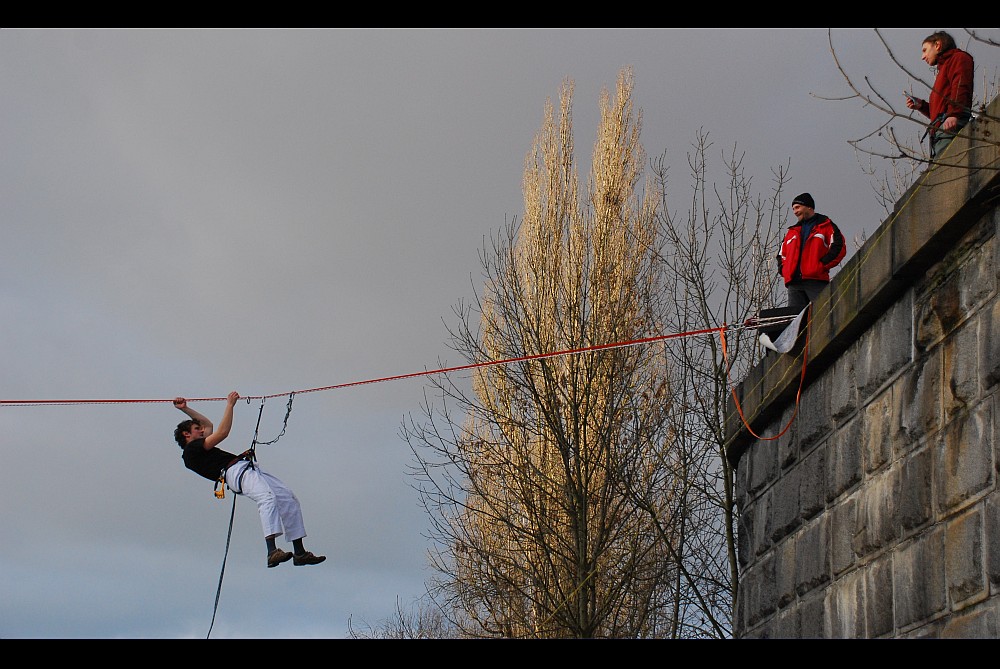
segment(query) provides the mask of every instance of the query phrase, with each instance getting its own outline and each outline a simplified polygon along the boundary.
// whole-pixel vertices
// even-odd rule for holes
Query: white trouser
[[[260,470],[259,466],[251,467],[249,461],[241,461],[226,470],[226,482],[229,488],[252,499],[257,505],[265,537],[284,534],[287,541],[304,538],[306,534],[299,501],[293,492],[281,481],[276,477]]]

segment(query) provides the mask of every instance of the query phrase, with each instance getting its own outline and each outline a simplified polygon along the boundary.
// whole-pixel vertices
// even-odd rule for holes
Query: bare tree
[[[662,344],[602,346],[645,338],[664,321],[656,311],[662,291],[656,213],[659,196],[655,189],[641,193],[638,184],[645,159],[639,140],[641,113],[633,112],[631,70],[621,72],[614,99],[602,91],[601,118],[585,202],[580,202],[572,129],[572,82],[563,83],[558,117],[547,101],[543,125],[524,167],[524,219],[510,223],[482,257],[486,287],[471,305],[460,305],[452,345],[475,367],[470,390],[461,380],[448,377],[435,382],[439,403],[425,402],[423,418],[406,422],[402,430],[417,459],[418,486],[432,521],[434,539],[432,596],[462,635],[476,637],[660,637],[677,633],[673,596],[677,567],[662,537],[673,525],[654,521],[672,516],[673,486],[661,465],[673,445],[670,380]],[[641,491],[643,506],[635,504],[635,491]]]
[[[349,636],[354,639],[439,639],[458,638],[457,631],[438,608],[425,600],[417,600],[410,609],[404,609],[397,599],[395,615],[373,626],[366,623],[362,628],[354,628],[353,621],[349,621]]]
[[[855,101],[877,112],[879,122],[859,137],[848,141],[857,153],[862,168],[871,178],[876,195],[885,210],[890,211],[902,194],[929,164],[965,166],[962,154],[948,155],[933,161],[921,143],[931,124],[924,116],[907,108],[897,88],[885,89],[867,75],[859,76],[848,72],[838,55],[831,28],[828,35],[830,50],[835,63],[850,91],[849,95],[837,98],[823,97],[828,100]],[[996,123],[999,119],[986,113],[987,104],[998,94],[997,70],[978,65],[983,77],[981,85],[976,87],[972,106],[967,110],[985,131],[976,133],[977,123],[971,124],[969,152],[997,145],[1000,139],[997,133],[987,129],[988,122]],[[935,84],[931,79],[914,71],[897,56],[881,31],[876,28],[873,33],[885,51],[886,57],[926,96]],[[966,43],[974,42],[990,47],[998,47],[1000,43],[981,34],[979,29],[965,28]],[[955,35],[957,42],[961,35]]]
[[[671,375],[672,404],[668,415],[675,446],[667,454],[665,479],[674,482],[672,526],[661,536],[679,565],[674,602],[687,608],[676,613],[685,626],[684,636],[730,636],[739,575],[737,543],[738,512],[734,500],[734,470],[728,459],[724,427],[731,385],[761,359],[755,329],[741,327],[755,318],[762,309],[775,306],[777,285],[774,256],[786,208],[780,199],[788,177],[788,165],[772,169],[773,183],[767,197],[755,193],[745,165],[745,155],[735,146],[722,157],[727,182],[721,187],[709,184],[709,135],[700,131],[687,158],[693,187],[679,214],[671,212],[667,198],[668,184],[664,155],[652,165],[663,201],[657,215],[668,253],[660,258],[666,281],[665,304],[657,311],[666,317],[661,326],[667,332],[690,332],[705,328],[705,324],[730,324],[729,336],[684,337],[664,349]]]

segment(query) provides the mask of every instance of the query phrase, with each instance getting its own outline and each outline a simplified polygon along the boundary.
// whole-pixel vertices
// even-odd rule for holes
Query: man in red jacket
[[[788,306],[801,310],[816,299],[819,293],[830,281],[829,271],[843,260],[846,254],[845,238],[837,226],[825,215],[816,213],[814,200],[809,193],[802,193],[793,200],[792,209],[797,221],[788,229],[777,256],[778,270],[786,285],[788,296]]]
[[[973,83],[974,61],[971,55],[957,47],[952,36],[948,32],[940,31],[926,37],[922,44],[922,58],[930,67],[937,67],[937,75],[928,101],[907,96],[907,107],[919,111],[931,120],[928,132],[930,140],[930,153],[932,158],[939,156],[954,137],[970,121],[973,98]]]

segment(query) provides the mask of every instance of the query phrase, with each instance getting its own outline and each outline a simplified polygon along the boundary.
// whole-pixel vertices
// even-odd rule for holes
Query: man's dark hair
[[[954,38],[948,33],[944,31],[938,31],[933,33],[923,40],[923,43],[933,42],[939,45],[939,52],[944,52],[956,48],[956,44]]]
[[[187,443],[186,439],[183,434],[185,432],[190,432],[193,426],[198,425],[200,426],[200,422],[196,420],[191,419],[180,422],[174,432],[174,437],[176,441],[181,448],[185,447]]]

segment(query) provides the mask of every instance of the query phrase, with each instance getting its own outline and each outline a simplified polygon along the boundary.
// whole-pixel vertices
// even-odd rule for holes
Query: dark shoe
[[[267,568],[272,568],[292,558],[293,554],[290,552],[284,551],[277,548],[268,555],[267,564]]]
[[[293,556],[293,564],[297,566],[306,565],[313,565],[318,564],[326,560],[326,556],[317,556],[312,553],[307,551],[301,555],[297,554]]]

